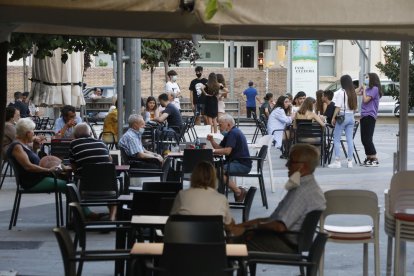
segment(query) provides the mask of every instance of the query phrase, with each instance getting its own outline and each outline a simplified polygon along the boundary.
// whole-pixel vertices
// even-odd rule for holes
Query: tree
[[[400,70],[401,54],[400,49],[394,46],[386,46],[381,49],[384,51],[385,63],[380,62],[376,64],[376,67],[390,79],[395,82],[400,82]],[[409,68],[409,108],[414,107],[414,67],[413,63],[410,63]],[[400,97],[399,90],[390,91],[393,98],[399,101]],[[410,46],[411,57],[414,57],[414,43],[411,41]]]

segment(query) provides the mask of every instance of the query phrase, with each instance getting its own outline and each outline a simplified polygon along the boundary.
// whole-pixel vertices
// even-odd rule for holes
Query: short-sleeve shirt
[[[251,168],[252,166],[252,161],[250,160],[240,159],[241,158],[250,157],[250,154],[248,148],[247,141],[245,136],[241,131],[241,130],[235,127],[233,127],[224,138],[219,145],[223,148],[231,147],[233,149],[232,150],[229,156],[229,159],[233,161],[236,160],[240,163],[247,166]]]
[[[334,95],[333,102],[335,103],[335,107],[339,107],[341,112],[343,113],[345,108],[345,113],[353,113],[354,111],[349,108],[348,103],[348,98],[344,89],[340,88],[342,89],[340,89],[334,93]],[[345,102],[345,106],[344,108],[344,104]]]
[[[205,102],[205,97],[202,92],[201,87],[205,86],[207,83],[209,81],[205,78],[200,79],[196,78],[197,79],[192,80],[189,87],[189,90],[192,91],[193,97],[193,104],[204,104]]]
[[[134,156],[138,153],[142,153],[144,152],[144,148],[142,144],[141,138],[141,134],[137,131],[131,128],[129,128],[127,132],[123,135],[119,141],[119,145],[123,148],[128,156]]]
[[[90,137],[85,137],[73,140],[70,144],[69,155],[70,162],[76,165],[77,173],[81,173],[82,167],[86,164],[104,164],[111,163],[109,156],[109,152],[107,146],[101,141],[97,139]]]
[[[246,94],[246,107],[256,107],[256,97],[258,93],[256,89],[252,87],[248,87],[243,93],[245,96]]]
[[[21,101],[16,101],[13,103],[9,104],[9,106],[13,106],[20,111],[20,116],[21,118],[25,118],[30,116],[30,111],[27,105]]]
[[[162,113],[164,113],[168,114],[167,121],[168,122],[168,126],[176,126],[180,127],[180,130],[182,128],[183,124],[182,118],[180,112],[176,106],[172,103],[169,103],[166,107]]]
[[[367,88],[366,91],[366,95],[372,98],[371,99],[371,100],[365,104],[362,100],[361,109],[361,118],[368,116],[370,116],[376,119],[377,118],[379,103],[380,98],[379,93],[378,87],[374,86],[371,88]]]
[[[331,124],[332,119],[335,109],[335,104],[332,100],[327,107],[324,114],[322,115],[326,116],[327,122],[329,124]]]
[[[54,129],[55,133],[58,133],[65,125],[65,123],[63,117],[59,117],[55,122]],[[73,136],[74,127],[72,127],[67,129],[63,137],[64,138],[72,138]],[[80,117],[76,116],[75,120],[77,124],[82,123],[82,119]]]
[[[271,215],[270,218],[274,220],[283,222],[288,230],[293,231],[299,231],[307,213],[316,210],[324,210],[326,207],[326,201],[323,192],[317,183],[313,175],[307,175],[302,177],[301,178],[299,187],[291,189],[280,202],[275,210]]]

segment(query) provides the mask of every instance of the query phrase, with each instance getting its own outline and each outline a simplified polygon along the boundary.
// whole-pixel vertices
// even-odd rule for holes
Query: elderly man
[[[65,105],[61,110],[61,117],[60,117],[55,121],[54,130],[56,134],[57,137],[62,138],[73,138],[73,133],[74,127],[77,124],[81,123],[82,121],[80,117],[76,115],[76,108],[70,105]]]
[[[242,158],[250,157],[246,138],[239,128],[235,128],[235,122],[232,116],[228,114],[225,114],[218,119],[221,134],[225,137],[218,145],[211,134],[207,135],[207,140],[210,141],[214,149],[215,154],[225,155],[230,164],[225,166],[226,170],[228,167],[228,172],[233,173],[249,173],[252,167],[252,161],[244,159]],[[243,187],[238,187],[234,181],[230,179],[229,182],[229,188],[233,191],[236,202],[240,202],[244,200],[247,191]],[[224,181],[227,181],[227,176],[224,176]]]
[[[287,231],[299,231],[307,213],[316,210],[323,210],[327,207],[323,192],[317,183],[313,174],[315,169],[319,163],[319,153],[316,147],[306,144],[296,144],[291,148],[289,158],[286,164],[288,171],[289,179],[285,186],[288,191],[284,198],[280,202],[274,212],[267,218],[260,218],[245,222],[234,226],[230,231],[236,236],[241,236],[246,230],[257,229],[266,229],[271,231],[260,232],[256,232],[251,236],[246,237],[247,246],[249,251],[258,251],[288,253],[293,253],[298,242],[292,238],[288,239],[276,234]]]
[[[111,158],[107,146],[101,141],[91,137],[91,130],[89,126],[85,123],[78,123],[74,128],[73,134],[75,139],[70,143],[69,156],[70,161],[73,171],[75,171],[77,175],[82,175],[83,166],[86,164],[100,164],[111,163]],[[116,215],[116,206],[109,206],[110,214],[110,219],[115,221]],[[89,209],[85,208],[86,215],[93,218],[97,215],[89,211]]]
[[[142,116],[137,114],[133,114],[128,117],[129,128],[127,132],[123,135],[119,141],[119,146],[123,148],[128,156],[134,158],[138,158],[142,161],[147,161],[144,159],[148,159],[148,163],[146,168],[159,168],[159,165],[162,164],[163,160],[162,156],[158,154],[149,151],[144,148],[142,144],[142,135],[144,131],[145,127],[145,122]],[[154,166],[155,164],[151,161],[155,158],[158,159],[161,164]]]

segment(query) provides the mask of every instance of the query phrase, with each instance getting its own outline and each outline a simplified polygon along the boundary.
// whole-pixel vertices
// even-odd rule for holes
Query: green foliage
[[[208,0],[206,7],[205,14],[206,19],[208,20],[212,19],[219,9],[225,10],[226,9],[231,9],[232,7],[232,0],[227,0],[223,1],[217,0]]]
[[[106,67],[108,64],[108,62],[106,62],[101,59],[99,59],[98,64],[98,66],[102,67]]]
[[[384,53],[385,63],[377,62],[376,67],[390,79],[395,82],[400,82],[400,67],[401,55],[400,48],[393,46],[386,46],[382,48]],[[409,108],[414,107],[414,67],[413,63],[414,51],[414,44],[412,41],[410,44],[410,49],[411,55],[410,53],[411,62],[409,66]],[[398,101],[400,97],[399,90],[396,90],[391,92],[392,97]]]
[[[64,50],[61,57],[62,62],[65,63],[68,58],[68,54],[80,51],[85,51],[90,54],[96,55],[100,52],[111,54],[116,51],[116,38],[98,37],[85,37],[79,36],[57,35],[34,34],[18,33],[13,33],[10,40],[8,52],[11,54],[10,61],[18,60],[28,55],[32,54],[34,45],[37,49],[36,54],[33,56],[40,59],[53,56],[53,51],[59,48],[65,49]],[[85,62],[85,68],[87,68],[89,63]]]
[[[158,63],[164,60],[163,55],[166,52],[171,48],[172,44],[165,40],[147,39],[142,39],[141,57],[143,61],[144,59],[144,63],[141,65],[143,69],[151,70],[152,73],[155,69],[154,68],[158,66]]]

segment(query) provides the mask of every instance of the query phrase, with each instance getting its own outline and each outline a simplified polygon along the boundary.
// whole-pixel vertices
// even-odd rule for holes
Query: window
[[[324,41],[319,43],[319,72],[320,76],[335,76],[335,41],[333,40],[326,40]]]

